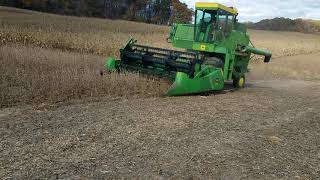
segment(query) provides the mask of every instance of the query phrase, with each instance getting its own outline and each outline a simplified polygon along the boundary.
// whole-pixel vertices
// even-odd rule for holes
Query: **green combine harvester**
[[[256,49],[252,44],[247,33],[247,29],[245,25],[238,22],[237,18],[238,12],[236,8],[226,6],[216,3],[209,3],[197,2],[196,7],[194,24],[177,24],[173,25],[168,40],[174,47],[186,49],[183,51],[179,51],[150,47],[136,44],[136,40],[130,39],[124,48],[120,50],[121,60],[118,60],[113,57],[108,57],[105,66],[109,72],[115,71],[123,69],[161,77],[166,77],[174,83],[165,94],[171,96],[199,93],[215,90],[223,90],[225,81],[232,80],[234,87],[239,88],[244,87],[245,81],[245,75],[248,71],[248,65],[252,54],[260,55],[264,56],[264,62],[266,63],[270,61],[272,53],[267,51]]]

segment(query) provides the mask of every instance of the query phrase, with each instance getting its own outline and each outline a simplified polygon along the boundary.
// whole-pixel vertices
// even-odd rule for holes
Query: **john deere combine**
[[[245,25],[238,22],[237,17],[238,13],[237,9],[216,3],[204,3],[198,2],[196,8],[194,24],[175,24],[171,30],[169,40],[175,48],[184,48],[184,51],[179,51],[150,47],[136,44],[136,40],[130,39],[124,48],[120,50],[121,60],[117,60],[112,57],[108,57],[105,66],[108,71],[113,71],[121,69],[129,70],[162,77],[166,77],[174,83],[168,90],[166,94],[170,96],[198,93],[214,90],[220,90],[224,88],[224,82],[228,80],[233,80],[233,85],[238,88],[243,88],[245,81],[245,75],[248,71],[248,64],[252,54],[263,55],[265,63],[269,62],[272,56],[271,52],[261,50],[254,48],[251,42]]]

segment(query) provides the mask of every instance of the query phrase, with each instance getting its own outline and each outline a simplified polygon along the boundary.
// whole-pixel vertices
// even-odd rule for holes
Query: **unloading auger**
[[[177,48],[183,48],[184,51],[171,50],[146,46],[137,44],[136,40],[130,39],[124,48],[120,49],[120,61],[113,57],[108,57],[105,66],[108,71],[115,71],[121,69],[143,73],[161,77],[165,77],[174,82],[165,95],[172,96],[199,93],[215,90],[222,90],[224,87],[224,82],[228,80],[233,80],[233,84],[236,88],[240,88],[244,87],[245,81],[245,75],[248,71],[248,65],[252,54],[255,54],[264,56],[264,62],[267,63],[271,60],[272,53],[264,50],[256,49],[251,42],[245,25],[238,22],[237,18],[238,12],[236,8],[226,6],[216,3],[205,3],[197,2],[196,7],[194,24],[176,24],[172,26],[168,40]]]

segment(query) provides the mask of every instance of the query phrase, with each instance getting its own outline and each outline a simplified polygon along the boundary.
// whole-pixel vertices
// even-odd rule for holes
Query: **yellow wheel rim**
[[[243,87],[244,83],[244,78],[242,76],[239,80],[239,87]]]

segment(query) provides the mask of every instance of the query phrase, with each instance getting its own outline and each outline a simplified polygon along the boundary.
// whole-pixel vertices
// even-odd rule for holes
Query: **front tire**
[[[240,78],[233,79],[233,86],[236,88],[244,88],[245,84],[245,76],[244,75],[242,76],[238,77]]]

